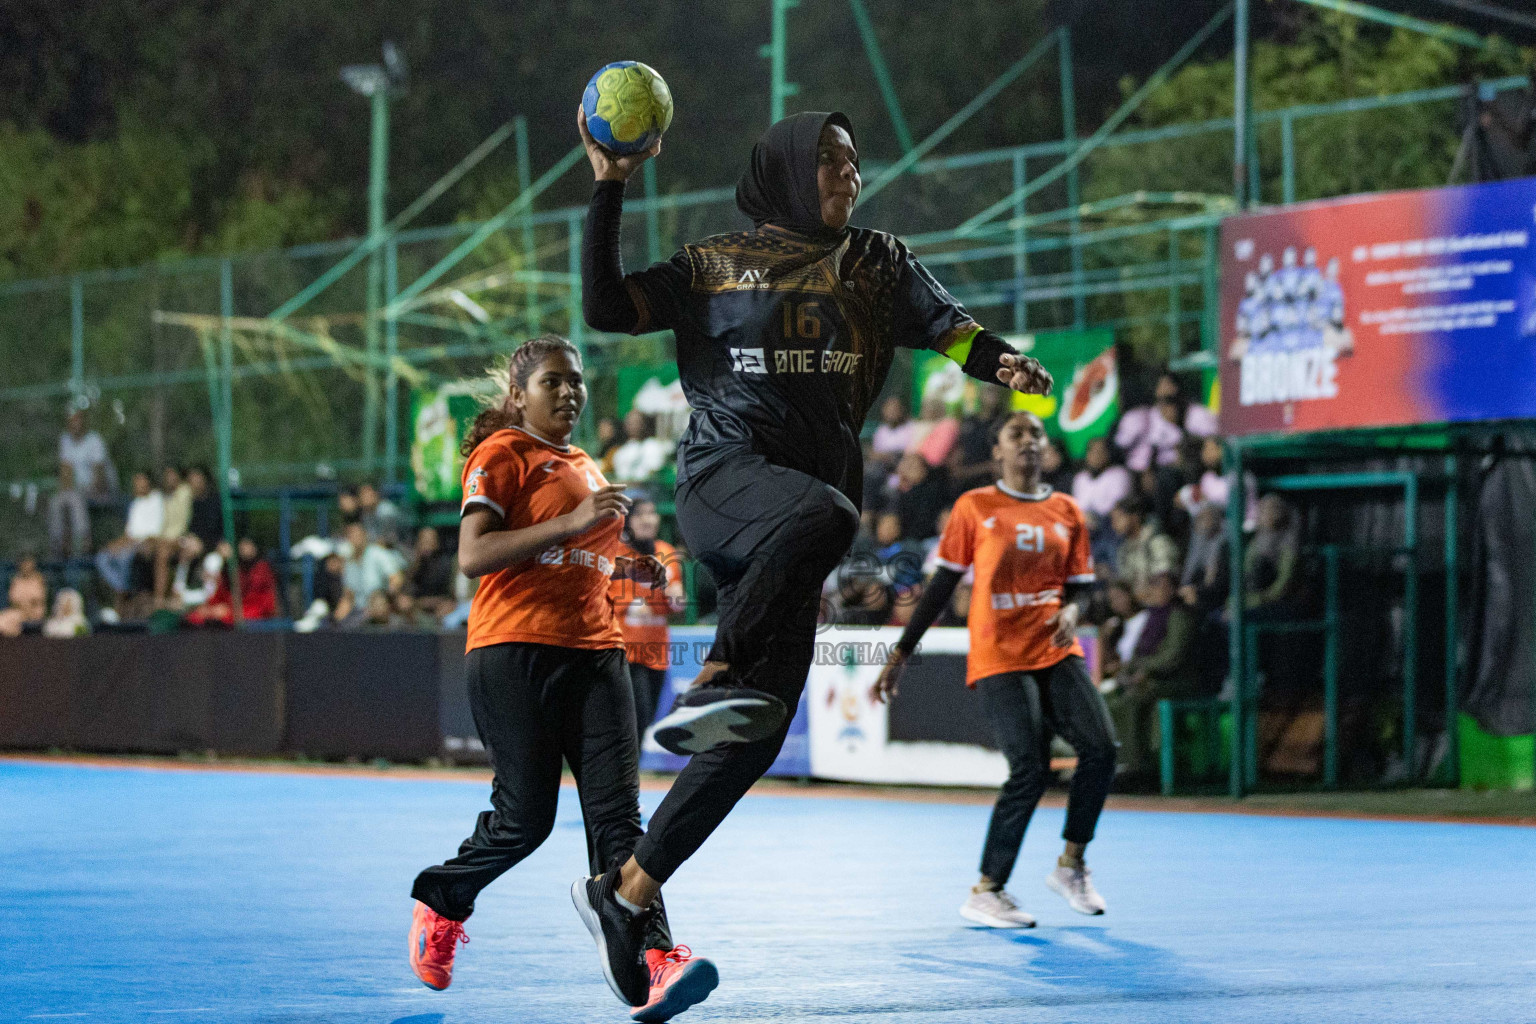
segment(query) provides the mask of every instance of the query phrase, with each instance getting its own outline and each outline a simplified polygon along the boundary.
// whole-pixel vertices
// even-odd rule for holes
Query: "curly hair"
[[[506,357],[490,367],[485,373],[497,384],[495,396],[484,400],[487,407],[477,415],[460,446],[460,453],[466,457],[483,441],[496,431],[521,424],[521,413],[510,403],[510,387],[515,382],[519,388],[526,388],[529,379],[536,368],[547,356],[559,352],[567,354],[578,367],[582,364],[579,350],[567,338],[554,334],[545,334],[526,341]]]

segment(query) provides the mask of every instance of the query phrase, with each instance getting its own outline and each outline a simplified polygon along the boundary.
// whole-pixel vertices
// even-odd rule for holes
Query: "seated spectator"
[[[1200,506],[1195,514],[1188,548],[1180,578],[1179,596],[1181,601],[1203,618],[1206,612],[1221,608],[1226,601],[1228,588],[1227,541],[1224,505],[1212,501]]]
[[[870,461],[877,466],[879,472],[887,474],[894,471],[895,465],[911,444],[915,427],[908,414],[907,403],[901,396],[891,395],[883,400],[880,407],[880,422],[873,434],[870,449]],[[872,466],[871,476],[876,472]]]
[[[390,595],[391,611],[391,628],[400,630],[429,631],[437,629],[440,619],[425,608],[408,592],[401,590]]]
[[[960,421],[957,439],[946,463],[951,482],[952,495],[957,496],[964,491],[989,484],[996,478],[996,465],[991,454],[996,440],[997,421],[1008,391],[998,386],[982,386],[979,391],[978,408],[974,414],[963,417]]]
[[[215,542],[213,548],[200,556],[189,547],[182,548],[172,583],[173,606],[178,609],[190,609],[207,602],[217,589],[224,562],[221,550],[221,542]]]
[[[1215,435],[1217,427],[1215,414],[1201,404],[1186,402],[1178,378],[1166,370],[1157,381],[1153,405],[1133,407],[1122,414],[1115,436],[1115,444],[1126,452],[1126,465],[1132,470],[1138,472],[1157,465],[1171,465],[1177,461],[1179,446],[1186,432],[1202,437]]]
[[[350,617],[343,625],[348,627],[376,631],[384,631],[392,628],[394,615],[389,593],[384,589],[379,589],[370,594],[363,606],[360,614]]]
[[[939,626],[965,628],[968,624],[968,617],[974,586],[974,566],[969,568],[956,587],[949,603],[934,624]]]
[[[187,547],[190,541],[196,543],[193,556],[214,550],[224,537],[223,510],[219,491],[213,482],[213,474],[206,466],[199,464],[191,467],[187,473],[187,482],[192,497],[189,521],[182,547]]]
[[[1101,658],[1100,675],[1106,681],[1101,688],[1107,693],[1117,685],[1115,679],[1123,665],[1133,657],[1136,643],[1146,619],[1145,610],[1140,607],[1129,585],[1123,581],[1116,580],[1107,585],[1104,592],[1109,614],[1099,627]]]
[[[1066,460],[1059,442],[1048,437],[1041,448],[1041,479],[1043,483],[1064,494],[1071,494],[1074,481],[1074,475]]]
[[[85,412],[77,409],[69,413],[65,430],[59,437],[58,458],[60,463],[70,465],[72,472],[73,486],[89,500],[104,498],[116,491],[118,481],[104,441],[99,433],[88,429]]]
[[[361,607],[366,607],[369,599],[374,592],[387,589],[390,576],[405,569],[407,563],[399,553],[381,543],[369,540],[363,524],[359,521],[347,524],[344,534],[344,564],[343,577],[347,590],[351,592],[354,602]]]
[[[1146,617],[1133,648],[1116,677],[1117,687],[1106,697],[1121,743],[1120,763],[1132,778],[1150,779],[1156,765],[1155,709],[1157,700],[1191,697],[1198,688],[1193,663],[1195,620],[1191,611],[1175,599],[1173,576],[1167,573],[1156,573],[1148,584]]]
[[[276,577],[269,563],[262,557],[252,538],[242,537],[237,546],[241,617],[243,621],[256,621],[276,618],[278,610]],[[229,582],[229,571],[219,572],[216,589],[210,598],[187,615],[186,620],[190,625],[199,626],[219,625],[230,626],[234,625],[234,599]],[[227,562],[230,552],[227,544],[222,544],[219,552]]]
[[[358,517],[370,540],[392,546],[399,540],[402,516],[397,506],[383,497],[377,487],[371,483],[363,483],[357,489]]]
[[[1149,513],[1148,503],[1140,495],[1130,495],[1120,501],[1111,514],[1111,524],[1119,539],[1119,547],[1116,554],[1115,575],[1129,585],[1133,594],[1140,603],[1147,604],[1146,589],[1153,576],[1162,573],[1172,574],[1180,568],[1178,546],[1163,533],[1159,532]]]
[[[157,607],[166,607],[172,603],[172,560],[178,556],[183,542],[190,528],[194,497],[192,489],[178,467],[168,466],[162,470],[161,492],[164,497],[164,522],[159,535],[148,547],[152,547],[154,564],[153,595]]]
[[[47,507],[47,523],[50,559],[60,560],[87,555],[90,550],[90,523],[85,492],[76,485],[74,465],[61,460],[58,469],[58,489],[50,496]]]
[[[897,513],[885,512],[878,517],[875,537],[877,546],[875,550],[883,581],[893,589],[896,601],[907,606],[907,611],[916,602],[911,592],[922,582],[924,552],[922,543],[905,536],[903,521]]]
[[[957,443],[960,430],[959,420],[948,414],[946,403],[941,397],[934,395],[925,399],[920,410],[920,417],[913,425],[914,429],[906,452],[919,454],[931,468],[943,467]]]
[[[457,603],[453,595],[454,555],[442,547],[439,533],[435,527],[426,526],[417,532],[411,558],[404,573],[408,582],[407,591],[414,601],[414,605],[430,615],[441,617],[453,609]]]
[[[84,602],[79,592],[69,587],[59,590],[55,598],[52,614],[44,623],[42,629],[43,636],[54,638],[65,638],[89,634],[90,626],[84,614]]]
[[[941,510],[949,504],[949,490],[942,467],[934,467],[916,452],[908,452],[899,461],[894,484],[888,493],[886,507],[900,518],[902,540],[920,541],[927,537]]]
[[[1085,452],[1083,467],[1074,477],[1072,491],[1073,496],[1083,511],[1089,528],[1093,555],[1096,565],[1113,566],[1118,539],[1110,524],[1110,514],[1117,503],[1133,491],[1132,476],[1126,468],[1113,462],[1113,453],[1108,438],[1102,436],[1090,439]]]
[[[358,492],[357,488],[343,487],[337,492],[337,502],[339,525],[339,529],[332,531],[334,536],[344,535],[346,526],[361,519],[361,510]]]
[[[614,451],[612,483],[646,483],[667,464],[673,453],[672,448],[656,436],[655,418],[637,409],[631,409],[624,420],[625,432],[629,439]]]
[[[96,563],[99,574],[113,591],[119,605],[134,591],[132,572],[136,558],[151,557],[164,525],[164,496],[153,488],[148,473],[140,471],[134,474],[132,481],[133,498],[129,505],[123,534],[97,552]]]
[[[1258,526],[1246,550],[1244,563],[1245,585],[1245,606],[1251,614],[1282,619],[1293,617],[1297,612],[1299,581],[1298,567],[1300,548],[1299,529],[1289,506],[1279,494],[1269,493],[1259,501]]]

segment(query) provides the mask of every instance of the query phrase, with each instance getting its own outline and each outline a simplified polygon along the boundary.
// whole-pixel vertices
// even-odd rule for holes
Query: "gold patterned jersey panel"
[[[768,231],[720,235],[687,247],[694,270],[693,291],[709,294],[746,291],[790,291],[820,294],[832,294],[832,284],[817,265],[831,253],[833,247],[809,243]]]

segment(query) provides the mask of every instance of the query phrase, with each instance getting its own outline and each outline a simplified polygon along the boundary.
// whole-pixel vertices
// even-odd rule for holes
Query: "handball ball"
[[[604,66],[588,81],[582,101],[589,131],[598,144],[620,156],[642,152],[650,148],[669,127],[673,114],[673,101],[668,86],[657,72],[645,64],[634,61],[619,61]]]

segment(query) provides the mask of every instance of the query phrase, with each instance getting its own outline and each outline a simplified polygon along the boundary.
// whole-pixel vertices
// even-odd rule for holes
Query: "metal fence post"
[[[1015,295],[1013,306],[1013,324],[1015,332],[1027,331],[1028,318],[1025,291],[1027,284],[1027,229],[1022,220],[1026,214],[1027,199],[1022,193],[1027,180],[1027,157],[1019,152],[1013,156],[1013,185],[1015,193],[1019,196],[1015,204],[1014,214],[1016,221],[1013,233],[1013,260]]]

